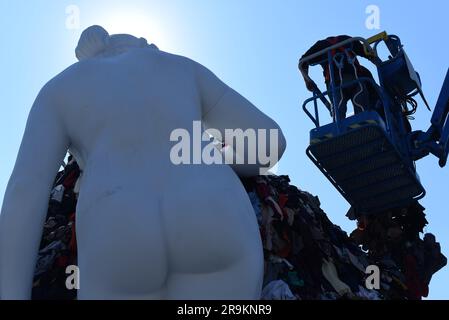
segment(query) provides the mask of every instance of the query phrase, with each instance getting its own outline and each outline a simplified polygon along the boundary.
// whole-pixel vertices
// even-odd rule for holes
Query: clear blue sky
[[[145,37],[163,50],[187,56],[204,64],[280,124],[288,140],[288,149],[280,165],[280,173],[289,175],[296,186],[320,196],[323,208],[332,221],[350,232],[355,225],[344,216],[349,206],[303,153],[308,144],[308,132],[313,126],[300,109],[300,103],[308,96],[297,70],[297,58],[317,40],[329,35],[342,34],[369,36],[383,30],[400,36],[415,67],[421,74],[425,93],[431,105],[434,105],[449,64],[448,58],[447,23],[449,16],[449,3],[444,0],[422,1],[346,0],[341,2],[320,0],[308,1],[293,0],[271,1],[254,0],[135,1],[52,1],[0,0],[0,40],[2,44],[0,54],[0,201],[2,201],[7,181],[12,170],[30,107],[39,90],[48,80],[75,61],[74,49],[82,29],[93,24],[101,24],[112,33],[128,32]],[[428,193],[422,203],[426,208],[429,225],[425,231],[435,233],[441,243],[444,253],[449,256],[449,220],[445,195],[449,178],[449,168],[439,169],[436,159],[429,157],[418,162],[418,170]],[[431,285],[430,298],[449,299],[449,267],[435,275]],[[372,4],[380,8],[380,30],[369,30],[364,23],[367,18],[366,7]],[[67,28],[66,7],[75,4],[79,9],[80,29]],[[431,114],[422,106],[413,123],[415,129],[427,129]]]

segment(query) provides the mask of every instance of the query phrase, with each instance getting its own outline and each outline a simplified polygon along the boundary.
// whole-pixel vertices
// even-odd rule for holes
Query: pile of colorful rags
[[[419,299],[427,294],[431,276],[445,265],[446,261],[434,236],[428,233],[422,240],[419,236],[425,223],[423,208],[416,203],[412,207],[367,217],[358,217],[358,226],[351,236],[332,223],[321,209],[318,198],[290,184],[289,176],[260,176],[242,179],[257,218],[264,250],[264,279],[261,299],[272,300],[323,300],[356,299],[372,300],[385,299]],[[67,275],[65,271],[68,265],[76,265],[75,216],[80,170],[73,158],[69,157],[69,162],[56,178],[50,200],[36,267],[32,296],[33,299],[76,299],[76,290],[67,290],[66,283]],[[375,265],[379,268],[379,290],[375,289],[375,281],[368,286],[366,281],[371,274],[366,267]]]

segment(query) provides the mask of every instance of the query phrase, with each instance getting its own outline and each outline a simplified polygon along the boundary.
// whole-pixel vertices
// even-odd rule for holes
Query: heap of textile
[[[61,299],[68,300],[75,299],[77,294],[75,290],[68,290],[65,283],[67,278],[66,269],[68,265],[76,265],[77,259],[75,227],[75,215],[77,200],[76,187],[76,183],[80,175],[80,170],[78,164],[70,157],[69,161],[64,170],[58,173],[55,179],[49,202],[46,221],[44,225],[34,277],[32,295],[32,299]]]
[[[268,299],[398,299],[420,299],[428,295],[428,288],[432,275],[446,265],[447,260],[442,253],[434,235],[426,233],[421,240],[420,234],[427,223],[423,208],[417,201],[405,208],[396,209],[369,216],[360,216],[357,220],[357,229],[349,236],[330,221],[320,207],[320,202],[318,198],[289,184],[289,176],[262,176],[243,180],[259,221],[265,256],[265,272],[263,298]],[[375,266],[380,270],[379,289],[369,290],[366,284],[367,277],[371,275],[369,266]]]
[[[428,233],[422,240],[419,235],[426,223],[422,207],[417,203],[409,207],[368,217],[358,217],[357,229],[349,236],[330,221],[320,207],[319,199],[291,185],[288,176],[260,176],[242,180],[258,220],[264,251],[265,268],[262,299],[292,300],[383,299],[419,299],[428,294],[428,285],[433,274],[445,265],[446,261],[434,236]],[[69,162],[56,178],[50,200],[47,218],[44,229],[35,274],[32,299],[76,299],[76,290],[67,290],[65,283],[67,278],[66,267],[76,263],[75,215],[80,169],[73,159],[69,157]],[[367,269],[371,265],[379,266],[380,274],[380,289],[368,289],[366,285]]]
[[[433,275],[447,264],[447,259],[441,252],[440,245],[433,234],[427,233],[421,240],[420,235],[427,224],[423,208],[417,201],[408,206],[383,212],[370,216],[362,216],[357,218],[357,228],[351,234],[351,238],[367,252],[370,262],[377,265],[382,271],[382,291],[386,299],[399,299],[404,298],[416,300],[427,296],[429,292],[429,284]]]

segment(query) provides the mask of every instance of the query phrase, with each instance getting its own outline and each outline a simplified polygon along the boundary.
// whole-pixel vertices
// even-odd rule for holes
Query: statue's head
[[[93,25],[84,30],[81,35],[77,46],[75,50],[76,56],[79,61],[98,56],[105,56],[118,53],[134,47],[139,47],[141,48],[149,46],[145,38],[138,38],[128,34],[119,34],[111,35],[102,27],[97,25]],[[152,47],[156,48],[152,43]]]

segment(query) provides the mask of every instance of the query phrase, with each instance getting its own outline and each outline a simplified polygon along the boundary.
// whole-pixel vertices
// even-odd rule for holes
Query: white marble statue
[[[49,81],[40,91],[30,112],[20,149],[5,195],[0,218],[0,299],[30,299],[34,267],[53,180],[67,151],[74,155],[83,171],[76,214],[79,278],[78,299],[259,299],[263,274],[263,252],[256,217],[238,175],[258,175],[261,163],[224,165],[174,165],[170,158],[170,133],[177,128],[192,130],[192,121],[201,120],[205,129],[214,128],[221,132],[227,129],[279,129],[279,137],[276,146],[279,157],[284,153],[285,139],[277,124],[203,66],[187,58],[160,51],[157,47],[131,35],[109,35],[102,27],[92,26],[84,31],[76,49],[77,62]]]

